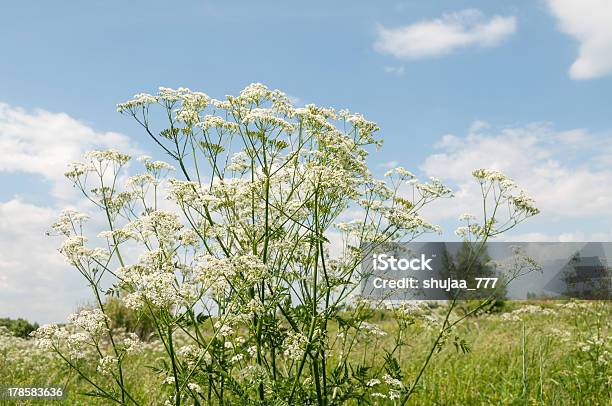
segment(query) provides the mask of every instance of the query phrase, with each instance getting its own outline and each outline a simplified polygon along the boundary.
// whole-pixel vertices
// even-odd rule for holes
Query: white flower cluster
[[[459,215],[459,220],[462,221],[467,221],[467,222],[476,220],[476,216],[470,213],[465,213],[460,216]]]
[[[505,321],[521,321],[523,315],[541,315],[545,316],[556,315],[554,310],[535,305],[526,305],[507,313],[503,313],[500,318]]]
[[[277,116],[276,112],[272,109],[260,108],[255,108],[248,112],[243,119],[243,123],[248,124],[254,123],[259,128],[265,128],[271,130],[279,128],[286,133],[291,134],[294,130],[294,126],[285,120]]]
[[[163,385],[174,385],[176,381],[175,377],[173,376],[167,376],[162,382]]]
[[[98,337],[107,330],[106,324],[108,320],[107,316],[98,308],[93,309],[84,309],[77,313],[69,315],[68,321],[77,327],[85,331],[91,335],[91,337]]]
[[[201,387],[196,383],[191,382],[189,383],[188,383],[187,387],[192,391],[200,394],[204,392],[203,391]]]
[[[210,362],[211,358],[210,354],[205,351],[205,349],[198,347],[194,345],[186,345],[181,347],[177,350],[177,354],[189,368],[193,368],[201,358],[204,362]]]
[[[67,178],[75,182],[82,176],[95,169],[91,164],[82,163],[80,162],[76,162],[69,164],[69,170],[64,173]]]
[[[203,119],[196,124],[197,127],[205,131],[211,128],[215,128],[219,131],[239,132],[239,125],[234,122],[228,121],[219,116],[213,115],[205,115]]]
[[[569,302],[565,303],[560,303],[555,306],[557,306],[562,309],[567,310],[586,310],[590,308],[590,306],[588,302],[567,301]]]
[[[360,233],[364,227],[365,224],[363,220],[361,220],[355,219],[348,222],[340,222],[335,225],[337,229],[345,233],[351,234]]]
[[[511,194],[516,188],[515,182],[499,171],[491,169],[476,169],[472,174],[480,183],[491,182],[499,186],[500,194],[506,198],[510,204],[512,204],[514,209],[518,215],[522,215],[526,217],[537,215],[540,211],[535,205],[534,200],[521,191],[517,194]]]
[[[539,214],[540,210],[535,206],[535,200],[528,196],[521,190],[518,195],[512,196],[509,197],[510,203],[514,206],[514,210],[519,213],[522,213],[526,216],[533,216]]]
[[[571,337],[571,332],[567,330],[561,330],[556,328],[552,328],[548,331],[550,335],[557,338],[562,341],[565,342],[569,341]]]
[[[389,399],[394,400],[396,400],[400,398],[400,390],[404,387],[403,383],[399,380],[387,374],[386,373],[383,377],[384,382],[390,387],[388,394]]]
[[[98,236],[100,238],[106,238],[110,245],[115,243],[119,244],[128,240],[131,238],[135,238],[135,236],[131,233],[126,232],[126,230],[120,229],[116,229],[114,230],[106,230],[99,233]]]
[[[260,83],[251,83],[242,90],[240,94],[235,100],[245,105],[250,104],[255,104],[259,103],[264,100],[270,98],[272,91],[264,85]]]
[[[296,108],[293,112],[293,114],[299,121],[309,134],[314,135],[336,130],[335,129],[334,125],[327,120],[330,119],[336,119],[337,117],[335,110],[331,108],[324,108],[316,106],[313,104],[309,104],[301,108]]]
[[[93,150],[85,152],[84,156],[86,160],[97,162],[109,161],[121,165],[123,165],[128,162],[131,158],[129,155],[121,153],[112,149],[107,150]]]
[[[121,113],[125,111],[132,110],[136,108],[145,106],[156,103],[158,101],[156,97],[149,94],[143,93],[138,94],[134,95],[133,99],[124,103],[117,104],[117,111]]]
[[[606,368],[612,361],[612,336],[599,335],[601,334],[596,333],[577,343],[579,351],[590,354],[599,367]]]
[[[420,183],[416,184],[416,188],[420,191],[423,197],[427,199],[442,197],[448,197],[452,196],[452,190],[448,187],[443,184],[440,180],[434,177],[430,177],[430,182]]]
[[[430,224],[424,219],[413,211],[403,206],[399,205],[388,210],[388,219],[390,223],[398,229],[413,232],[417,232],[421,230],[439,232],[440,230],[438,226]]]
[[[134,115],[139,108],[146,108],[150,105],[159,103],[161,104],[172,105],[181,100],[186,110],[191,110],[204,109],[210,101],[209,97],[203,93],[199,92],[193,92],[186,88],[173,89],[164,87],[159,87],[157,95],[153,95],[145,93],[136,94],[131,100],[117,105],[117,111],[121,113],[128,112]]]
[[[78,313],[70,315],[68,319],[70,323],[61,327],[56,324],[49,324],[41,327],[31,334],[36,339],[36,343],[39,348],[59,350],[61,348],[66,348],[69,356],[75,358],[84,358],[94,354],[96,346],[102,337],[107,331],[107,317],[99,308],[91,310],[87,309],[82,310]]]
[[[145,174],[140,174],[129,177],[126,183],[126,187],[133,189],[134,191],[138,191],[146,189],[150,185],[158,186],[160,182],[153,175],[149,173],[143,173]],[[143,199],[145,195],[144,193],[140,195]]]
[[[248,365],[240,371],[240,374],[244,380],[245,380],[251,385],[259,384],[265,382],[267,375],[266,371],[264,367],[259,365]]]
[[[283,344],[284,346],[284,355],[289,359],[294,360],[298,360],[302,358],[308,344],[308,339],[305,335],[301,333],[289,332],[287,335]]]
[[[227,101],[223,102],[217,101],[216,106],[223,109],[229,110],[234,108],[240,111],[251,106],[259,106],[268,100],[275,112],[289,116],[291,115],[293,110],[289,99],[284,93],[277,89],[273,90],[260,83],[252,83],[245,87],[237,97],[227,96]]]
[[[353,174],[352,170],[344,168],[340,165],[345,161],[333,160],[332,162],[326,163],[322,163],[315,161],[308,163],[305,167],[304,177],[312,189],[319,188],[327,193],[331,195],[349,196],[357,197],[359,180]]]
[[[121,349],[124,353],[129,354],[134,354],[142,352],[144,348],[144,343],[140,339],[136,333],[128,333],[121,342]]]
[[[268,268],[259,257],[252,254],[247,254],[243,255],[237,255],[233,257],[220,259],[210,255],[204,255],[199,260],[199,266],[195,267],[199,279],[205,286],[216,286],[222,288],[226,287],[226,281],[230,280],[234,280],[239,277],[249,284],[253,284],[262,280],[268,276]]]
[[[227,171],[239,172],[243,172],[248,168],[250,164],[250,160],[248,155],[245,151],[241,151],[233,154],[232,158],[230,162],[226,167]]]
[[[156,175],[160,173],[164,170],[171,171],[176,170],[173,166],[163,161],[154,161],[148,156],[142,156],[137,159],[143,163],[147,171]]]
[[[176,281],[174,273],[153,271],[141,265],[133,265],[119,268],[116,273],[121,279],[121,284],[129,291],[123,299],[126,307],[137,310],[143,307],[147,303],[160,308],[167,307],[182,302],[180,293],[176,286]]]
[[[385,374],[383,377],[384,382],[388,385],[394,387],[398,388],[402,388],[403,387],[403,383],[399,380],[395,378],[394,378],[388,374]]]
[[[55,223],[53,223],[51,227],[51,231],[47,232],[48,235],[53,231],[65,236],[69,236],[73,234],[81,234],[83,225],[89,218],[87,214],[78,212],[78,211],[71,209],[64,209]]]
[[[91,249],[84,246],[84,244],[87,240],[86,237],[79,235],[74,235],[68,237],[63,243],[59,250],[59,251],[71,265],[77,266],[81,266],[84,264],[89,264],[93,262],[106,260],[108,256],[108,252],[101,248],[95,248]]]
[[[416,178],[416,175],[402,167],[397,167],[395,168],[387,171],[384,175],[386,177],[390,177],[394,175],[395,174],[402,180],[410,180]]]
[[[185,181],[174,179],[170,179],[169,182],[168,193],[168,197],[173,200],[182,205],[186,205],[195,208],[207,207],[214,211],[221,202],[221,199],[205,190],[199,183],[191,181]]]
[[[231,336],[236,333],[236,330],[241,323],[245,322],[248,315],[242,314],[229,313],[224,315],[223,314],[223,318],[218,320],[214,323],[214,327],[219,335],[223,337],[227,338]],[[225,348],[233,348],[234,344],[230,341],[225,341]],[[235,339],[239,342],[239,337]]]
[[[358,113],[350,115],[347,111],[345,116],[346,122],[352,123],[359,132],[364,136],[370,137],[371,134],[379,130],[378,125],[374,122],[365,119],[362,115]]]
[[[378,326],[378,325],[364,321],[360,325],[359,333],[366,337],[378,338],[383,337],[388,334]]]
[[[48,350],[54,348],[54,346],[59,345],[59,341],[67,338],[68,334],[67,330],[65,328],[61,328],[56,324],[48,324],[40,327],[35,331],[30,334],[36,338],[36,343],[38,347],[44,349]]]
[[[468,239],[472,236],[482,236],[487,232],[484,228],[478,224],[470,224],[467,226],[460,226],[455,230],[455,234],[459,237],[466,239]]]
[[[143,215],[127,224],[124,228],[125,232],[131,235],[136,235],[143,241],[147,241],[150,237],[155,236],[160,244],[168,246],[173,244],[178,238],[178,233],[183,227],[177,215],[170,212],[159,210],[155,210]]]
[[[117,358],[113,356],[106,355],[106,356],[100,358],[98,362],[97,371],[101,374],[105,376],[109,376],[112,375],[113,370],[115,366],[117,363]]]
[[[483,224],[476,223],[476,217],[470,214],[463,214],[458,220],[467,222],[467,225],[459,227],[455,231],[456,235],[470,241],[473,239],[478,240],[493,237],[508,230],[529,217],[536,215],[540,212],[535,206],[535,202],[522,191],[516,192],[516,185],[513,181],[497,170],[485,169],[477,169],[472,174],[481,186],[485,207],[492,207],[491,213],[484,212],[485,220]],[[501,210],[495,210],[499,207],[508,205],[507,218],[499,219]]]

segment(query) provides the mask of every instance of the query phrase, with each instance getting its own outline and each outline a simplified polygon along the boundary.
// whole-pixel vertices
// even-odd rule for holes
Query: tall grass
[[[487,405],[491,404],[520,405],[609,405],[611,401],[610,386],[611,337],[609,327],[612,305],[607,302],[577,303],[565,304],[558,302],[531,302],[512,304],[499,313],[490,313],[470,318],[458,327],[457,332],[470,348],[466,351],[447,345],[434,355],[436,359],[424,373],[409,404],[420,405]],[[32,347],[31,341],[9,336],[5,330],[0,339],[0,383],[17,386],[40,385],[67,385],[68,399],[53,404],[78,405],[104,404],[103,400],[90,398],[85,395],[90,389],[84,381],[57,359]],[[155,371],[163,351],[158,340],[148,342],[144,352],[134,356],[131,369],[126,371],[127,381],[131,382],[133,393],[150,404],[164,404],[160,399],[167,398],[172,388],[161,384],[161,378]],[[388,334],[377,342],[359,344],[355,352],[357,358],[365,356],[368,362],[384,367],[384,351],[393,344],[394,322],[385,311],[376,315],[377,323]],[[416,375],[436,332],[432,327],[431,334],[415,335],[414,340],[399,358],[402,368],[408,377]],[[433,318],[443,314],[445,305],[430,309]],[[372,404],[394,404],[393,401],[373,398],[369,400]],[[327,364],[331,374],[333,359]],[[338,327],[331,325],[330,336]],[[307,372],[303,379],[310,379]]]

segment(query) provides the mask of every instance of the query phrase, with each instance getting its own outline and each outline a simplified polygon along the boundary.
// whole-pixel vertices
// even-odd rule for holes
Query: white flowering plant
[[[40,346],[54,351],[92,387],[91,395],[121,404],[142,404],[132,383],[125,378],[135,353],[146,344],[133,334],[120,338],[105,307],[110,297],[152,321],[165,357],[152,367],[159,376],[160,392],[169,404],[280,404],[405,403],[413,393],[426,366],[460,320],[452,321],[453,300],[443,321],[420,313],[418,306],[393,307],[390,313],[397,322],[392,347],[385,348],[380,339],[390,334],[373,322],[374,305],[358,295],[361,279],[359,246],[366,242],[372,246],[390,241],[408,241],[440,229],[418,214],[435,200],[452,196],[451,190],[435,178],[423,183],[403,167],[389,171],[383,181],[375,178],[366,165],[367,154],[381,146],[377,125],[361,115],[313,105],[294,107],[285,93],[252,83],[237,96],[218,101],[193,90],[161,88],[156,95],[140,94],[117,107],[119,112],[134,119],[172,163],[141,157],[144,172],[128,177],[129,156],[117,151],[91,151],[65,174],[99,212],[107,228],[97,236],[100,247],[88,246],[87,215],[66,209],[50,230],[67,238],[59,250],[91,285],[96,305],[71,317],[68,324],[44,326],[35,333]],[[464,238],[482,242],[511,228],[539,212],[530,199],[499,171],[479,170],[473,173],[483,192],[484,216],[480,224],[471,216],[461,217],[469,224],[456,232]],[[402,370],[399,360],[412,335],[433,328],[440,332],[419,374],[412,377]],[[349,210],[361,217],[351,221],[338,222]],[[340,235],[341,244],[332,245],[332,236]]]

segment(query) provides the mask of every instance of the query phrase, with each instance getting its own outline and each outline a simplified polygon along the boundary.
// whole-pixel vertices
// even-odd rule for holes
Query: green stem
[[[168,326],[168,345],[169,353],[171,360],[172,367],[174,379],[176,393],[175,398],[175,405],[178,406],[181,404],[180,388],[179,385],[177,369],[175,359],[173,345],[173,337],[172,330],[171,326]]]

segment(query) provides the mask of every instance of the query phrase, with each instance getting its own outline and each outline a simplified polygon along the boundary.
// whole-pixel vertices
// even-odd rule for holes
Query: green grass
[[[604,302],[581,304],[576,308],[563,308],[558,301],[541,303],[520,304],[514,303],[502,313],[488,314],[466,319],[456,330],[456,335],[470,346],[470,351],[466,353],[455,349],[453,334],[441,351],[434,356],[409,404],[428,405],[488,405],[492,404],[515,405],[612,405],[610,390],[611,378],[610,367],[612,342],[609,329],[612,304]],[[99,400],[81,395],[91,389],[74,373],[70,372],[56,360],[32,349],[31,341],[5,337],[0,339],[0,384],[20,386],[67,384],[68,399],[52,404],[79,405],[102,404]],[[153,342],[148,350],[132,359],[127,375],[130,388],[138,398],[146,400],[145,404],[161,404],[170,392],[162,388],[161,379],[148,367],[161,355]],[[422,332],[410,337],[399,358],[404,371],[404,382],[408,384],[416,376],[437,331],[414,326]],[[357,360],[365,355],[366,362],[376,364],[383,361],[383,349],[391,346],[394,323],[384,312],[373,320],[389,334],[377,344],[358,347],[355,356]],[[591,338],[600,339],[598,344],[588,343]],[[433,310],[434,314],[444,312],[444,307]],[[41,402],[24,402],[24,404],[44,404]],[[520,310],[539,309],[533,313],[528,312]]]

